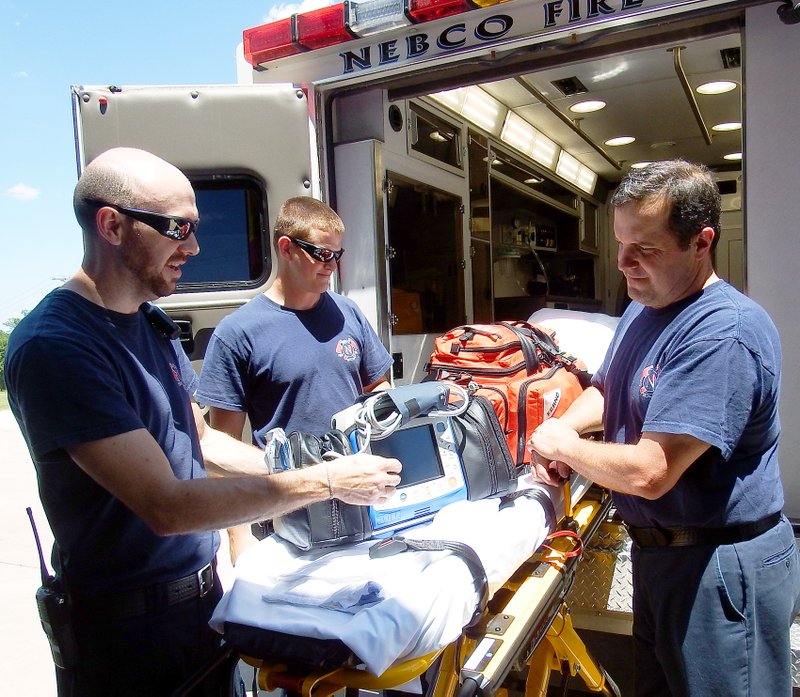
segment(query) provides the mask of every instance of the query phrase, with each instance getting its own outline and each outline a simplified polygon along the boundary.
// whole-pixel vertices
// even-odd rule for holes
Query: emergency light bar
[[[269,61],[379,33],[391,29],[418,24],[480,8],[499,4],[509,0],[345,0],[345,2],[308,12],[294,14],[289,17],[243,31],[244,56],[253,67]]]

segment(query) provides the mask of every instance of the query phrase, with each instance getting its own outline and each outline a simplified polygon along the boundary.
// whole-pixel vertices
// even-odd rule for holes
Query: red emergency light
[[[254,67],[263,62],[295,54],[305,50],[294,41],[293,34],[294,17],[290,17],[243,31],[243,47],[246,60]]]
[[[341,3],[305,13],[295,14],[288,18],[244,30],[243,37],[245,58],[254,68],[266,62],[300,53],[305,51],[334,45],[367,35],[406,24],[417,24],[501,3],[509,0],[401,0],[394,2],[383,0],[347,0]],[[370,18],[365,23],[363,17]]]
[[[415,23],[430,21],[448,16],[457,14],[477,8],[479,5],[468,0],[407,0],[407,5],[406,15]]]
[[[357,37],[355,33],[351,31],[346,23],[345,2],[313,11],[295,15],[295,40],[302,46],[309,49],[321,48],[350,40]]]

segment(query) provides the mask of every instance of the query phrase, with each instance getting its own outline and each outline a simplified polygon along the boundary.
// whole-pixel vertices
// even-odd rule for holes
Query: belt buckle
[[[199,593],[199,597],[204,597],[213,587],[214,579],[212,563],[209,563],[196,572],[198,583]]]

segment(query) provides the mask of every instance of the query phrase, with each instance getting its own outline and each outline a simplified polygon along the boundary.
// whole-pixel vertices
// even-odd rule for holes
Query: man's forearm
[[[602,431],[604,398],[597,388],[590,386],[572,403],[568,409],[559,419],[563,423],[581,434]]]

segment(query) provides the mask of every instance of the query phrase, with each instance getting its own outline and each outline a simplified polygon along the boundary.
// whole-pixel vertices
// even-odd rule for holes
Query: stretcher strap
[[[563,562],[568,559],[579,556],[583,551],[583,541],[579,534],[571,530],[562,530],[551,533],[547,536],[541,546],[551,552],[559,558],[558,565],[555,559],[543,559],[542,561],[559,570],[563,567]],[[575,545],[572,550],[563,550],[557,549],[546,543],[558,538],[568,538],[574,541]]]
[[[369,553],[371,558],[377,558],[389,556],[409,550],[422,551],[449,551],[454,553],[465,562],[471,572],[479,597],[479,603],[469,622],[466,626],[470,627],[475,624],[487,606],[489,597],[489,586],[486,571],[478,555],[473,548],[466,544],[461,542],[445,540],[423,540],[406,538],[401,536],[396,536],[379,541],[371,547]]]

